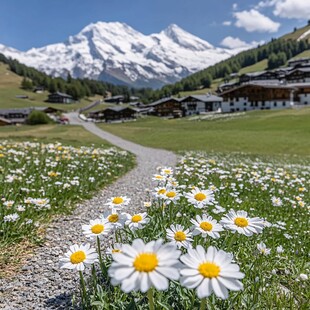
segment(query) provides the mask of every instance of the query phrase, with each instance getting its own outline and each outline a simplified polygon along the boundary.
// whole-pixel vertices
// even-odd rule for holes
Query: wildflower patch
[[[72,245],[66,254],[60,258],[61,268],[77,269],[80,273],[82,305],[87,309],[191,309],[306,309],[308,304],[310,266],[308,262],[309,240],[309,197],[310,169],[308,164],[291,165],[284,162],[272,163],[236,155],[233,159],[222,156],[209,157],[205,154],[191,153],[182,157],[174,173],[170,167],[163,168],[153,176],[154,188],[148,201],[144,203],[145,209],[137,214],[128,214],[126,209],[131,203],[130,198],[117,193],[106,202],[109,209],[100,219],[89,219],[81,230],[91,241],[84,245]],[[90,263],[92,270],[89,281],[85,285],[83,269]],[[107,236],[112,236],[113,244],[103,252],[103,245]],[[91,231],[99,225],[107,230]]]

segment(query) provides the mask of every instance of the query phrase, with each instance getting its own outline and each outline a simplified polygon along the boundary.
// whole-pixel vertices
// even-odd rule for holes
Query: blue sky
[[[147,34],[158,32],[162,30],[172,23],[176,24],[185,30],[206,40],[217,47],[222,43],[227,46],[248,43],[254,41],[267,41],[282,34],[292,31],[293,28],[305,25],[310,16],[310,0],[238,0],[234,1],[228,0],[1,0],[0,15],[0,43],[21,50],[26,50],[32,47],[40,47],[45,45],[65,41],[69,35],[74,35],[91,22],[102,21],[117,21],[126,23],[138,31]]]

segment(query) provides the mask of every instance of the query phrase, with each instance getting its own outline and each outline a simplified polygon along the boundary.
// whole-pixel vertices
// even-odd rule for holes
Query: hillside
[[[285,64],[288,59],[294,58],[307,57],[310,52],[310,42],[309,38],[310,32],[310,25],[306,26],[283,36],[278,39],[273,39],[269,42],[261,46],[240,53],[194,74],[185,78],[174,84],[164,86],[157,94],[160,97],[164,97],[168,94],[173,95],[181,95],[195,93],[204,93],[215,90],[218,84],[222,83],[224,79],[229,79],[230,73],[236,73],[240,74],[244,73],[260,71],[264,70],[268,68],[268,58],[273,55],[277,56],[282,55],[284,61],[280,66]]]
[[[57,104],[44,102],[46,101],[48,95],[47,91],[41,94],[38,94],[31,91],[27,91],[20,88],[22,77],[10,71],[8,66],[0,62],[0,109],[11,108],[16,108],[53,106],[53,107],[65,110],[71,110],[81,108],[86,106],[90,104],[90,102],[100,99],[101,97],[97,96],[86,99],[81,99],[80,102],[72,104]],[[15,97],[21,95],[28,96],[28,99],[22,99]]]

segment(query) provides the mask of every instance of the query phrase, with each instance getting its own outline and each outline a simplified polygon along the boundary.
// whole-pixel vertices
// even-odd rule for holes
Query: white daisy
[[[172,202],[174,203],[179,200],[181,196],[179,192],[178,192],[174,189],[167,189],[167,190],[164,195],[165,202],[166,204],[170,204]]]
[[[97,219],[93,220],[90,220],[90,224],[88,225],[82,225],[82,229],[85,236],[92,239],[97,237],[104,236],[108,235],[111,231],[112,229],[112,227],[110,223],[103,219]]]
[[[173,169],[170,167],[165,167],[161,169],[161,175],[165,176],[169,176],[173,174]]]
[[[180,260],[183,262],[184,266],[180,271],[181,275],[180,282],[182,286],[191,289],[196,288],[197,296],[201,299],[210,296],[213,292],[218,297],[224,299],[228,298],[228,290],[238,291],[243,289],[243,284],[238,280],[243,278],[244,274],[240,272],[239,265],[231,263],[232,259],[232,256],[222,250],[218,250],[214,247],[210,246],[206,251],[202,246],[198,245],[196,249],[189,248],[187,254],[181,256]]]
[[[65,253],[64,257],[60,258],[60,262],[61,266],[60,268],[73,269],[75,269],[79,271],[83,271],[85,268],[84,264],[92,264],[98,261],[98,255],[96,252],[95,248],[92,248],[89,243],[82,245],[73,244],[75,245],[70,246],[69,251]]]
[[[273,206],[282,206],[283,203],[281,199],[276,197],[272,197],[272,202]]]
[[[116,254],[122,253],[122,246],[124,246],[120,243],[114,243],[113,245],[106,250],[106,254],[110,255],[114,256],[112,255],[118,255]]]
[[[267,248],[265,243],[261,242],[258,245],[257,243],[257,248],[260,253],[264,255],[269,255],[271,250],[268,248]]]
[[[264,220],[257,217],[255,218],[249,218],[246,211],[240,211],[240,210],[236,212],[232,209],[228,214],[223,217],[220,222],[224,227],[225,228],[233,231],[237,231],[238,233],[243,234],[247,236],[251,236],[255,233],[261,233],[265,225],[264,224]]]
[[[195,187],[190,193],[186,193],[185,196],[188,200],[188,202],[194,205],[194,207],[198,208],[202,208],[206,205],[210,205],[213,204],[214,200],[214,193],[210,190],[201,190],[197,187]]]
[[[166,176],[164,176],[160,174],[154,174],[152,180],[155,181],[162,182],[166,180]]]
[[[112,210],[110,211],[106,211],[103,215],[103,219],[108,222],[111,226],[113,230],[115,230],[123,228],[127,218],[127,215],[124,213],[119,214],[116,210]]]
[[[178,224],[174,225],[173,224],[169,227],[171,228],[166,229],[167,237],[167,239],[171,241],[171,243],[176,245],[178,248],[185,247],[183,248],[187,248],[191,247],[191,241],[193,241],[192,236],[192,234],[189,229],[184,230],[184,228],[183,226]]]
[[[130,198],[128,198],[125,196],[118,196],[110,198],[106,204],[107,205],[112,209],[118,210],[122,208],[123,207],[128,205],[130,201]]]
[[[165,195],[167,191],[166,187],[156,187],[155,189],[154,196],[157,198],[163,198],[167,197]]]
[[[108,271],[112,284],[115,285],[121,284],[121,289],[125,292],[136,291],[147,292],[151,287],[155,287],[158,290],[167,290],[169,285],[168,279],[178,280],[179,276],[178,265],[180,264],[178,259],[181,253],[171,243],[163,244],[162,238],[156,241],[152,241],[146,244],[141,239],[137,239],[133,241],[132,245],[124,244],[122,248],[122,252],[117,255],[113,255],[113,261]]]
[[[132,231],[143,228],[145,224],[146,224],[151,220],[147,217],[147,213],[145,211],[144,213],[140,213],[132,215],[128,214],[125,215],[127,215],[127,219],[125,223],[126,226],[127,224]]]
[[[223,225],[218,224],[217,221],[210,216],[203,214],[202,217],[200,215],[196,215],[196,220],[194,219],[189,220],[194,224],[193,228],[194,228],[193,232],[192,232],[194,236],[197,235],[201,234],[203,238],[206,238],[206,236],[209,236],[215,239],[220,237],[219,231],[220,232],[224,230],[222,226]]]

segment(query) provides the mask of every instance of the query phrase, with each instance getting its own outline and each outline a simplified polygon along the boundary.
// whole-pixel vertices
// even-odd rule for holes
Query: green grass
[[[293,58],[293,59],[306,58],[310,58],[310,50],[307,50],[299,54],[294,57]]]
[[[205,94],[209,92],[210,92],[214,93],[217,89],[219,85],[223,83],[223,78],[221,78],[213,80],[211,85],[210,88],[203,88],[198,90],[192,91],[184,91],[179,93],[179,96],[182,97],[188,96],[191,95],[198,95]]]
[[[102,98],[101,96],[97,96],[85,99],[83,99],[79,102],[71,104],[57,104],[45,102],[48,96],[48,92],[47,91],[41,94],[38,94],[31,91],[26,91],[20,88],[20,84],[22,80],[22,78],[9,70],[7,65],[0,63],[0,109],[16,108],[35,107],[46,107],[51,106],[60,109],[68,111],[69,110],[75,110],[84,107],[88,105],[93,101],[98,100]],[[28,99],[24,99],[16,98],[16,95],[25,95],[29,97]]]
[[[238,73],[239,75],[248,73],[253,72],[257,72],[266,70],[268,65],[268,60],[266,59],[263,60],[258,62],[253,65],[242,68]]]
[[[305,26],[296,30],[295,32],[292,32],[283,36],[284,37],[280,37],[283,39],[287,39],[287,40],[289,39],[296,40],[304,33],[309,30],[310,30],[310,25],[306,25],[308,26]],[[308,35],[307,37],[308,41],[310,39],[310,35]]]
[[[54,125],[27,126],[29,125],[19,126],[10,126],[0,127],[0,139],[13,139],[19,141],[24,141],[30,139],[37,139],[40,141],[48,143],[59,142],[76,146],[85,145],[93,145],[91,144],[106,146],[112,146],[109,143],[90,133],[80,126],[66,125],[58,125],[52,124]]]
[[[264,111],[257,111],[245,113],[245,116],[232,119],[228,119],[197,121],[191,121],[187,118],[169,120],[153,117],[142,119],[135,122],[119,124],[99,124],[101,128],[112,133],[139,144],[151,147],[160,148],[175,151],[197,150],[223,152],[243,152],[253,154],[262,154],[269,155],[284,154],[305,156],[310,154],[310,108],[306,108],[298,110]]]

